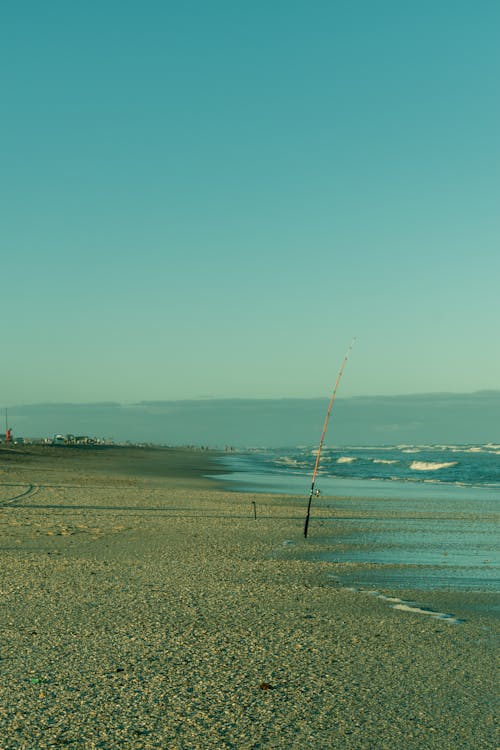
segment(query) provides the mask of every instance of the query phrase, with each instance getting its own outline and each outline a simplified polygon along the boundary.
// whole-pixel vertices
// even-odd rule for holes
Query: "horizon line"
[[[44,401],[12,404],[0,408],[4,409],[55,406],[60,407],[88,407],[93,406],[106,407],[134,407],[172,404],[218,402],[257,402],[280,401],[301,401],[328,400],[328,395],[323,396],[279,396],[257,397],[245,396],[223,397],[200,397],[186,398],[156,399],[128,402],[123,402],[107,400],[99,401]],[[500,389],[481,389],[474,391],[438,391],[412,392],[396,394],[383,394],[379,393],[348,396],[339,396],[337,400],[389,399],[408,398],[435,397],[486,396],[500,396]]]

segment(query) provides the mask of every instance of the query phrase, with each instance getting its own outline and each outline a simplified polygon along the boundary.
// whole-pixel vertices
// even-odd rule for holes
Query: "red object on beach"
[[[12,436],[12,430],[11,428],[7,428],[6,433],[6,442],[9,443],[11,442]]]

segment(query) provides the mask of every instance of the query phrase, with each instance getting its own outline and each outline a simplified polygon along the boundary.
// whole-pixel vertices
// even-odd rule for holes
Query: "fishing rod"
[[[307,538],[308,529],[310,517],[310,513],[316,478],[323,444],[325,437],[330,414],[331,413],[338,386],[351,351],[356,339],[354,338],[348,348],[339,371],[337,377],[330,400],[327,413],[325,419],[316,458],[313,474],[304,528],[304,537]]]

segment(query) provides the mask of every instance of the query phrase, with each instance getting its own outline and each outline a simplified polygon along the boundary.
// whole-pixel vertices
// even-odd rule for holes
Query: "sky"
[[[2,341],[0,405],[229,399],[321,398],[328,396],[349,343],[357,337],[341,386],[342,398],[443,392],[464,393],[500,388],[500,305],[499,154],[500,4],[494,0],[314,2],[269,0],[265,2],[120,0],[39,3],[28,0],[3,6],[0,33],[0,178]]]

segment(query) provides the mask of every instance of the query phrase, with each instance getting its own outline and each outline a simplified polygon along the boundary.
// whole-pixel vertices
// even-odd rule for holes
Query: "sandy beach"
[[[389,606],[387,600],[347,590],[334,582],[343,565],[300,559],[300,545],[314,548],[314,518],[307,543],[302,537],[305,502],[289,497],[229,492],[208,476],[218,472],[215,455],[193,449],[85,448],[13,447],[0,449],[0,750],[37,750],[47,748],[162,748],[166,750],[252,749],[375,750],[388,748],[490,750],[499,746],[495,730],[497,619],[474,611],[474,594],[429,593],[422,604],[464,620],[460,624]]]

